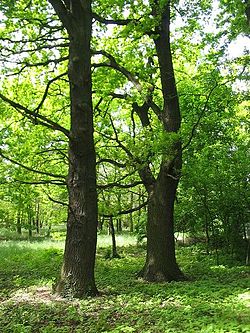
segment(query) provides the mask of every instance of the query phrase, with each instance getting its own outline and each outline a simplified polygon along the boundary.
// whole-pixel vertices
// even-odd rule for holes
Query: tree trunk
[[[129,215],[130,227],[130,232],[133,233],[134,231],[133,214],[132,211]],[[132,191],[130,197],[131,205],[131,209],[133,209],[133,203],[134,197],[133,199],[133,194]]]
[[[17,229],[17,232],[20,236],[22,234],[22,230],[21,219],[20,209],[18,210],[17,219],[17,227],[16,225]]]
[[[38,235],[40,232],[40,224],[39,220],[40,212],[40,206],[39,201],[37,201],[36,208],[36,222],[35,220],[36,224],[36,231]]]
[[[110,217],[109,220],[109,228],[112,239],[112,258],[120,258],[120,256],[117,251],[116,243],[115,230],[113,221],[113,217]]]
[[[166,154],[163,153],[160,170],[157,179],[149,175],[148,170],[141,170],[141,175],[147,190],[149,196],[148,207],[147,232],[147,253],[146,262],[140,275],[146,280],[151,281],[178,281],[184,279],[184,275],[180,270],[176,261],[175,254],[174,227],[174,204],[182,163],[182,150],[180,141],[176,139],[167,150]],[[164,132],[170,133],[178,133],[181,123],[181,118],[173,65],[170,43],[170,0],[162,8],[156,0],[152,8],[152,12],[159,22],[155,29],[154,41],[158,58],[160,70],[163,102],[163,110],[158,116],[162,123]],[[151,177],[151,183],[147,182]]]
[[[28,232],[29,238],[32,238],[32,233],[33,235],[32,228],[32,216],[31,218],[30,214],[28,214]]]
[[[117,233],[122,233],[122,220],[120,217],[116,219],[116,227]]]
[[[178,182],[178,178],[171,176],[171,172],[173,173],[173,166],[172,170],[163,163],[162,164],[161,169],[153,188],[149,193],[147,227],[147,253],[146,262],[142,271],[140,274],[145,280],[158,282],[163,281],[178,281],[186,279],[180,270],[176,261],[175,252],[174,227],[174,204]]]
[[[59,17],[67,29],[70,41],[69,50],[69,62],[68,73],[70,85],[71,113],[71,123],[69,143],[69,171],[67,180],[69,199],[69,205],[67,223],[67,230],[63,265],[60,279],[56,287],[56,291],[64,295],[68,295],[81,298],[87,295],[96,295],[98,292],[95,284],[94,273],[95,259],[97,236],[97,216],[96,165],[93,132],[93,117],[92,94],[91,69],[91,57],[90,46],[92,23],[91,1],[70,1],[67,8],[67,2],[61,2],[60,8],[57,7],[58,1],[50,0]]]
[[[103,231],[103,227],[105,219],[103,216],[100,216],[98,226],[99,231]]]

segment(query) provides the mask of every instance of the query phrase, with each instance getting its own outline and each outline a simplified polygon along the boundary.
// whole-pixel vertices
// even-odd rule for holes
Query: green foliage
[[[223,85],[218,85],[208,104],[206,117],[202,118],[190,145],[184,155],[183,174],[176,207],[176,230],[189,232],[193,235],[200,235],[211,245],[211,249],[222,247],[245,262],[247,249],[246,251],[245,229],[248,222],[249,190],[248,182],[249,168],[249,142],[248,138],[249,124],[246,116],[247,102],[241,102],[242,95],[237,95],[227,87]],[[184,123],[182,131],[183,136],[198,115],[187,118],[191,123]],[[215,79],[219,82],[220,78],[217,74]],[[184,96],[184,112],[186,101]]]
[[[98,244],[97,282],[103,293],[99,298],[73,302],[54,298],[47,293],[45,299],[37,288],[52,285],[57,276],[62,258],[62,242],[59,250],[55,244],[28,243],[16,244],[9,242],[1,244],[1,254],[4,259],[0,265],[1,295],[2,299],[0,325],[8,332],[174,332],[247,332],[247,310],[246,305],[247,269],[241,266],[231,267],[235,259],[245,260],[244,233],[249,216],[249,124],[245,97],[234,84],[248,80],[246,70],[249,59],[246,55],[232,61],[226,57],[228,44],[240,34],[248,32],[244,2],[240,0],[220,0],[218,13],[213,14],[211,1],[172,1],[171,16],[177,26],[171,25],[172,48],[183,121],[182,130],[177,134],[166,133],[160,124],[161,110],[163,106],[158,62],[156,58],[152,37],[159,18],[152,15],[151,1],[94,1],[93,10],[108,19],[134,19],[129,24],[108,29],[99,23],[94,22],[92,49],[109,51],[123,70],[127,70],[140,84],[133,85],[122,71],[112,69],[106,56],[93,56],[93,83],[95,114],[95,140],[98,160],[108,158],[121,164],[121,168],[100,162],[98,166],[99,202],[99,213],[117,216],[121,211],[137,207],[146,196],[139,185],[130,191],[124,186],[138,181],[137,171],[148,162],[153,174],[157,176],[161,161],[172,157],[174,144],[181,139],[185,148],[183,152],[183,169],[176,214],[176,229],[207,241],[208,249],[213,255],[207,256],[197,247],[187,248],[177,251],[178,259],[187,275],[196,280],[183,283],[149,285],[134,277],[143,263],[144,249],[120,248],[121,260],[105,261],[105,255],[111,250],[99,248],[110,245],[110,237],[102,237]],[[2,84],[3,94],[38,113],[28,120],[0,100],[0,149],[8,158],[0,158],[0,226],[6,227],[0,234],[0,240],[26,238],[29,231],[35,231],[35,216],[48,231],[52,224],[51,240],[64,240],[65,232],[53,227],[66,221],[67,188],[55,186],[59,180],[47,173],[65,176],[67,172],[67,142],[63,135],[50,128],[39,125],[37,116],[40,115],[68,129],[70,113],[68,83],[65,77],[68,40],[47,1],[5,1],[0,4],[2,16],[0,29],[2,74],[8,74]],[[151,91],[152,101],[159,107],[157,115],[150,107],[147,114],[151,125],[144,129],[137,114],[132,115],[133,103],[144,105]],[[134,226],[139,240],[145,236],[145,211],[133,213]],[[134,238],[117,236],[118,246],[134,243]],[[18,221],[25,232],[21,235],[13,233]],[[212,14],[216,16],[211,30],[207,30]],[[49,201],[48,197],[64,203],[64,207]],[[127,229],[130,222],[125,218],[122,222]],[[167,0],[159,1],[161,8],[165,7]],[[114,98],[114,93],[121,94],[123,98]],[[9,157],[17,162],[11,165]],[[226,257],[221,247],[227,250]],[[43,173],[32,172],[31,168]],[[182,22],[178,28],[178,20]]]
[[[93,55],[93,99],[95,110],[95,136],[97,160],[109,158],[126,166],[122,168],[100,162],[97,167],[98,186],[112,185],[99,189],[99,214],[115,214],[135,207],[145,199],[145,195],[139,186],[130,189],[134,192],[133,203],[128,190],[114,185],[134,184],[139,178],[136,171],[149,162],[153,175],[157,177],[161,161],[172,156],[175,141],[181,139],[184,145],[189,140],[195,125],[200,117],[190,148],[184,150],[184,162],[182,182],[178,200],[182,203],[177,207],[176,230],[189,229],[198,233],[203,232],[207,212],[194,187],[208,192],[208,204],[215,221],[226,220],[220,215],[230,215],[229,225],[234,225],[238,217],[231,211],[243,212],[245,222],[247,202],[245,198],[248,194],[240,174],[248,174],[245,155],[247,144],[247,118],[237,111],[240,106],[246,111],[240,102],[246,97],[231,87],[238,80],[247,80],[247,55],[232,61],[228,59],[227,48],[230,41],[247,30],[244,1],[218,0],[218,10],[213,12],[213,2],[205,0],[171,1],[171,45],[182,114],[182,127],[179,134],[165,133],[152,107],[147,110],[151,125],[144,129],[137,114],[132,115],[133,103],[141,105],[146,102],[151,90],[153,102],[162,110],[163,105],[158,61],[155,55],[155,46],[152,39],[155,27],[159,22],[159,17],[152,15],[152,1],[93,1],[93,11],[107,19],[133,19],[127,26],[107,26],[94,20],[93,28],[92,49],[108,51],[115,59],[118,65],[128,71],[140,84],[136,86],[122,72],[110,67],[110,59],[103,55]],[[5,78],[2,82],[3,94],[68,129],[70,115],[68,83],[66,78],[68,47],[68,39],[48,1],[42,0],[13,2],[5,0],[0,4],[1,16],[0,38],[2,42],[0,61],[3,65],[1,71]],[[29,228],[29,221],[36,215],[35,198],[41,205],[41,218],[46,226],[63,223],[66,219],[67,207],[48,202],[48,196],[67,205],[67,192],[65,186],[56,186],[58,179],[47,175],[32,172],[1,158],[0,173],[0,225],[14,229],[20,213],[22,228]],[[10,158],[30,168],[53,174],[67,175],[67,139],[59,132],[37,124],[37,117],[23,118],[24,114],[15,112],[1,100],[0,105],[1,128],[0,135],[0,149]],[[133,213],[135,228],[144,236],[145,212]],[[116,141],[117,137],[133,158],[126,153]],[[122,94],[124,98],[113,98],[113,93]],[[164,8],[166,1],[159,1],[160,8]],[[125,217],[124,222],[126,229],[129,225]],[[60,239],[61,234],[53,234]]]
[[[238,0],[220,0],[219,3],[221,11],[220,15],[219,16],[219,24],[224,26],[227,25],[229,32],[230,30],[230,35],[232,39],[237,37],[242,32],[246,34],[246,36],[249,32],[249,26],[247,20],[246,12],[246,8],[248,1],[248,0],[244,1]]]
[[[177,258],[186,273],[192,280],[182,283],[175,282],[167,283],[150,284],[137,279],[136,275],[143,262],[145,253],[143,249],[132,246],[119,248],[122,259],[109,261],[105,260],[105,248],[98,250],[97,263],[97,283],[102,294],[95,298],[88,298],[80,301],[63,299],[51,294],[50,290],[59,269],[62,258],[62,244],[47,242],[42,243],[18,243],[10,242],[2,243],[0,247],[0,253],[3,260],[0,264],[1,292],[0,319],[0,325],[5,328],[5,333],[52,332],[61,332],[65,333],[76,332],[100,333],[107,332],[146,332],[150,333],[195,332],[232,333],[247,332],[249,313],[248,274],[248,269],[234,262],[234,266],[216,266],[214,257],[205,255],[198,246],[177,249]]]

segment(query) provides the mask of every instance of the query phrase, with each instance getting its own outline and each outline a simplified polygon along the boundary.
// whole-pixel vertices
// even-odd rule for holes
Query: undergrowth
[[[227,258],[221,257],[221,265],[216,265],[214,257],[206,255],[198,246],[177,248],[177,258],[182,269],[189,278],[186,282],[159,283],[151,284],[138,279],[136,275],[143,265],[145,253],[144,249],[121,240],[120,244],[128,244],[117,248],[122,259],[106,260],[105,255],[107,250],[106,243],[99,242],[99,246],[97,254],[96,279],[98,287],[101,293],[99,297],[80,300],[66,300],[50,294],[51,287],[60,270],[63,252],[63,242],[1,242],[0,247],[0,255],[2,259],[0,263],[0,333],[72,333],[126,332],[151,333],[176,333],[181,332],[222,333],[249,332],[250,301],[248,268],[235,263],[228,265]]]

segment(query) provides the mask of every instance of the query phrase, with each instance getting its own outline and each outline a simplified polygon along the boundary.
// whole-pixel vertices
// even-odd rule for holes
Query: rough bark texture
[[[91,5],[91,1],[73,1],[63,2],[55,0],[50,1],[68,32],[70,41],[69,50],[69,62],[68,73],[70,85],[71,113],[71,124],[69,144],[69,170],[67,182],[69,197],[69,203],[64,260],[60,279],[56,287],[56,291],[64,295],[69,295],[75,297],[82,297],[86,295],[97,295],[97,289],[95,284],[94,273],[97,232],[97,205],[95,157],[95,153],[93,135],[93,113],[92,100],[91,63],[90,43],[92,22]]]
[[[175,253],[174,230],[174,205],[181,167],[182,162],[181,145],[180,141],[176,141],[171,148],[172,148],[171,156],[163,156],[159,173],[157,179],[153,179],[152,175],[150,176],[148,167],[141,170],[141,178],[143,179],[149,195],[148,208],[147,233],[147,255],[145,265],[140,275],[146,280],[151,281],[161,281],[184,280],[184,275],[180,270],[176,261]],[[160,117],[164,130],[169,133],[177,133],[181,124],[181,117],[175,79],[170,44],[170,33],[169,29],[170,23],[170,13],[169,2],[162,9],[156,0],[153,9],[153,13],[156,17],[160,17],[160,23],[155,29],[155,35],[154,40],[160,68],[163,102],[163,109]]]
[[[174,229],[174,204],[178,182],[174,169],[177,165],[177,161],[173,162],[173,166],[170,166],[164,161],[161,166],[160,172],[152,188],[149,193],[148,208],[147,231],[147,253],[146,262],[141,274],[144,279],[148,281],[179,281],[184,279],[184,276],[180,270],[176,261],[175,252]]]

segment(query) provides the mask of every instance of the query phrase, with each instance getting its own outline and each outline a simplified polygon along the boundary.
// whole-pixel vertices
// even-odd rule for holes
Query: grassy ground
[[[215,258],[205,255],[198,247],[177,248],[178,261],[186,274],[192,279],[188,282],[150,284],[136,278],[136,274],[143,265],[145,253],[144,249],[136,247],[134,237],[120,237],[117,241],[122,259],[106,260],[107,246],[110,240],[106,237],[102,236],[99,240],[97,259],[96,280],[102,296],[80,300],[66,300],[51,294],[51,287],[60,269],[63,251],[63,242],[59,241],[30,242],[24,241],[1,241],[0,246],[0,333],[55,333],[78,333],[82,332],[91,333],[105,332],[172,333],[184,332],[219,333],[250,332],[249,327],[250,309],[249,276],[247,267],[223,265],[215,266]]]

